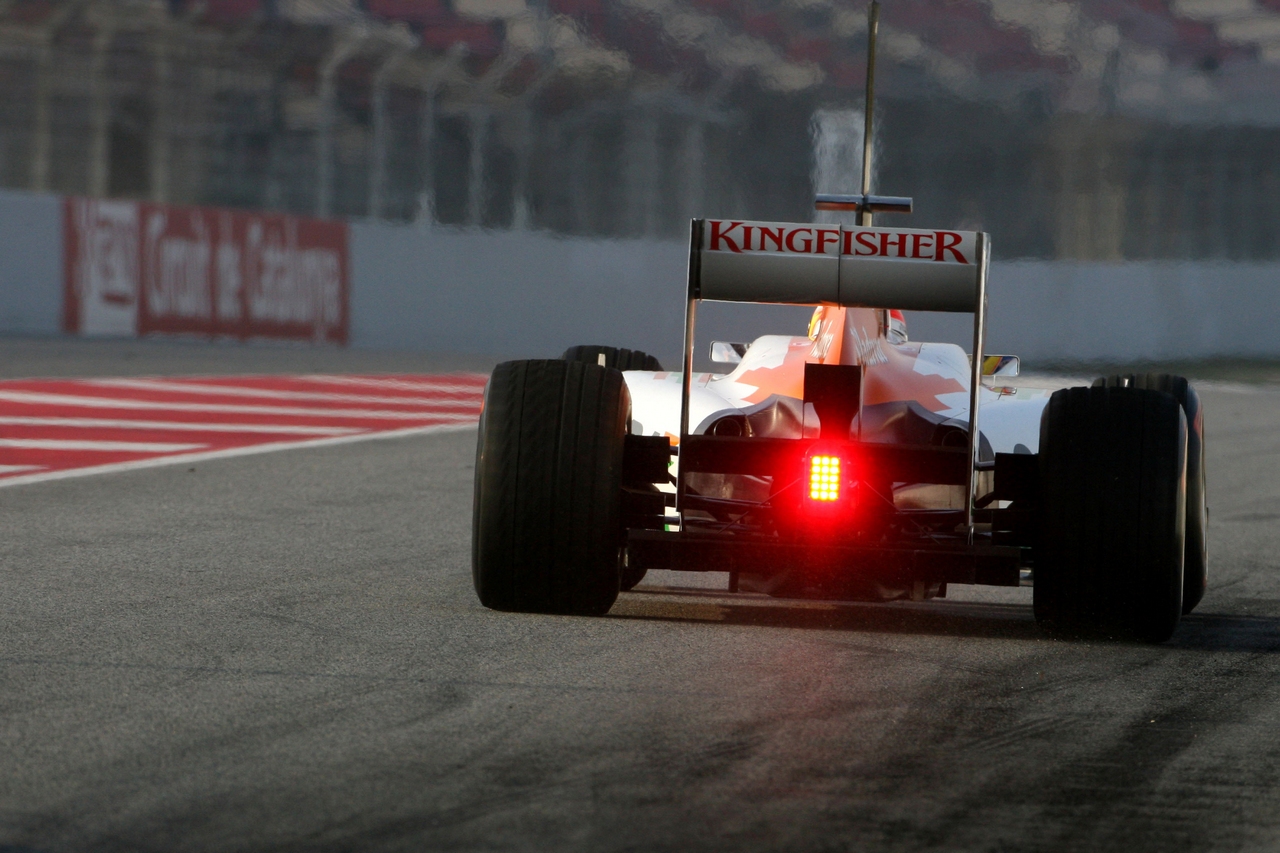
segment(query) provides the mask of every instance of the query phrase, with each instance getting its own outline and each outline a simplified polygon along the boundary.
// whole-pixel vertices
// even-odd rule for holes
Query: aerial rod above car
[[[819,210],[854,211],[859,213],[859,226],[871,227],[874,212],[912,213],[913,200],[909,197],[871,195],[871,178],[876,50],[880,5],[878,0],[873,0],[868,9],[868,44],[862,161],[861,194],[836,194],[820,193],[815,196],[815,207]]]

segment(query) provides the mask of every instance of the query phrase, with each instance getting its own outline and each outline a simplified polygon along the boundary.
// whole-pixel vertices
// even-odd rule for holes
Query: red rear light
[[[823,502],[834,502],[840,500],[843,486],[843,463],[841,457],[829,455],[815,455],[810,458],[808,476],[809,498],[814,501]]]

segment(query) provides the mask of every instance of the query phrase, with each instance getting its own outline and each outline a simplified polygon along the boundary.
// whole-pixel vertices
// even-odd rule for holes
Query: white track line
[[[428,391],[482,394],[487,377],[477,375],[477,379],[483,379],[474,384],[447,383],[436,381],[419,381],[404,379],[380,378],[367,378],[347,376],[324,375],[302,375],[294,378],[325,384],[345,385],[393,390],[414,391]]]
[[[426,397],[392,397],[368,395],[276,390],[239,386],[222,386],[191,382],[139,379],[93,379],[86,382],[95,386],[166,392],[182,394],[255,398],[282,401],[357,403],[420,406],[426,404],[435,404],[465,402]],[[472,394],[479,400],[479,392],[472,390]]]
[[[1273,394],[1280,391],[1280,385],[1273,383],[1259,383],[1255,384],[1223,381],[1210,380],[1208,381],[1194,381],[1193,385],[1198,389],[1248,395],[1267,394]]]
[[[71,451],[124,452],[153,453],[171,453],[197,450],[209,446],[205,444],[195,444],[86,440],[28,439],[0,439],[0,448]]]
[[[365,430],[355,427],[324,427],[297,425],[218,423],[89,418],[0,416],[0,425],[23,426],[39,426],[98,429],[135,429],[179,431],[306,435],[331,436],[355,434]]]
[[[12,474],[22,471],[40,470],[46,467],[41,465],[0,465],[0,475]]]
[[[112,473],[254,455],[294,449],[326,447],[375,440],[474,429],[475,424],[445,424],[337,437],[291,442],[276,442],[251,446],[203,452],[178,454],[134,461],[0,478],[0,488],[12,486]]]
[[[0,390],[0,400],[36,405],[118,409],[210,412],[265,415],[388,420],[418,420],[430,418],[458,421],[475,421],[479,414],[439,413],[426,409],[416,412],[385,410],[321,408],[224,404],[210,404],[133,400],[21,391]]]

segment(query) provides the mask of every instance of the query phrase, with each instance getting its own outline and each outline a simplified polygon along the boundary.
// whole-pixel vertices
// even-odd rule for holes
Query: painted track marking
[[[154,442],[139,442],[96,440],[17,439],[0,438],[0,449],[63,450],[97,451],[103,452],[162,453],[173,453],[202,449],[207,445]]]
[[[157,391],[202,396],[242,397],[272,400],[341,403],[358,403],[409,406],[422,406],[422,396],[396,396],[392,397],[353,393],[329,393],[325,392],[276,390],[250,387],[234,387],[191,382],[179,382],[129,379],[125,380],[93,380],[92,385],[146,391]],[[433,388],[429,390],[441,393],[440,389]],[[453,392],[466,395],[474,392]]]
[[[271,376],[0,381],[0,487],[310,447],[317,447],[472,428],[478,419],[486,377],[477,373],[411,376]],[[263,404],[236,403],[236,399],[262,399]],[[264,404],[269,399],[282,405]]]
[[[86,396],[51,393],[0,390],[0,402],[21,403],[62,407],[150,410],[277,415],[295,415],[307,417],[337,417],[378,420],[387,419],[419,420],[424,416],[422,411],[411,411],[368,409],[351,409],[315,407],[266,406],[119,398],[107,396]],[[435,416],[449,419],[474,420],[469,411],[454,414],[443,411],[444,407],[470,409],[469,405],[459,405],[451,400],[443,404],[434,404],[430,406]]]
[[[358,433],[361,429],[350,427],[329,427],[294,425],[136,420],[99,418],[51,417],[24,417],[0,416],[0,425],[67,428],[88,428],[181,431],[276,433],[331,436]]]

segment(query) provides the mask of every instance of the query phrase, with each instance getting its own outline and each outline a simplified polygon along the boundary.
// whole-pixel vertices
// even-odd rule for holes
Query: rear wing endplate
[[[990,253],[990,236],[981,232],[728,220],[694,219],[691,224],[691,234],[683,361],[683,385],[680,434],[682,444],[688,435],[689,399],[693,362],[696,305],[700,300],[786,304],[829,304],[852,307],[971,313],[974,317],[969,439],[970,479],[966,502],[966,522],[972,539],[979,441],[978,408],[985,334],[986,292]]]

